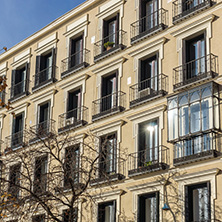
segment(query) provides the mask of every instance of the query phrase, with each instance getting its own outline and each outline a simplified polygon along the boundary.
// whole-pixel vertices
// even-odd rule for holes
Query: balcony
[[[119,30],[119,31],[108,36],[99,41],[94,44],[94,62],[96,62],[109,56],[115,53],[124,49],[126,44],[127,38],[126,32],[122,30]],[[105,48],[104,44],[108,42],[113,43],[110,47]]]
[[[97,185],[104,183],[109,183],[125,179],[126,161],[122,159],[116,155],[110,159],[108,159],[104,161],[99,161],[95,176],[90,182],[91,187],[92,186]]]
[[[210,54],[200,58],[186,63],[180,66],[173,69],[174,75],[174,90],[178,90],[182,88],[191,86],[195,83],[199,83],[213,78],[217,75],[218,71],[218,57],[212,54]]]
[[[178,142],[174,144],[174,159],[173,161],[175,166],[194,162],[208,159],[213,158],[214,158],[221,155],[221,145],[222,139],[221,135],[212,132],[212,133],[201,134],[201,135],[193,137],[189,137],[186,139],[182,141]]]
[[[90,51],[86,49],[82,49],[84,50],[79,51],[65,59],[64,58],[61,62],[61,77],[63,78],[70,75],[71,74],[76,72],[88,66],[89,64],[90,55]]]
[[[16,133],[14,133],[9,136],[5,138],[5,152],[9,152],[9,151],[17,149],[21,147],[23,147],[27,144],[26,137],[26,133],[23,129],[22,131],[20,131]]]
[[[168,89],[168,78],[166,75],[162,74],[161,74],[150,78],[149,78],[134,85],[130,87],[130,107],[133,107],[141,104],[145,102],[150,101],[163,96],[167,93]]]
[[[214,3],[212,0],[184,0],[177,0],[173,2],[172,15],[173,13],[173,22],[174,24],[195,14],[206,9],[207,8],[211,7]]]
[[[59,116],[59,121],[58,132],[65,132],[65,131],[73,129],[84,125],[87,124],[88,120],[88,108],[83,106],[69,111],[60,115]]]
[[[131,44],[133,44],[156,33],[163,30],[164,29],[168,26],[168,11],[162,8],[146,16],[131,24]]]
[[[32,89],[32,91],[35,91],[52,83],[56,81],[56,79],[57,67],[55,66],[51,66],[41,71],[34,76],[35,78],[35,85]]]
[[[11,102],[17,99],[28,95],[29,80],[26,80],[22,81],[12,86],[9,90],[10,97],[9,101]]]
[[[47,138],[51,138],[49,137],[54,134],[55,130],[55,121],[51,119],[42,122],[34,126],[30,127],[30,137],[31,137],[29,141],[31,143],[41,140],[43,140]]]
[[[92,108],[93,115],[92,116],[92,120],[94,121],[108,116],[113,115],[122,111],[125,109],[125,98],[126,94],[123,92],[119,91],[103,97],[97,100],[93,101]]]
[[[129,155],[129,169],[128,173],[129,177],[136,176],[161,170],[166,170],[169,166],[169,149],[166,147],[161,145],[153,148],[147,148],[141,151],[136,152]]]

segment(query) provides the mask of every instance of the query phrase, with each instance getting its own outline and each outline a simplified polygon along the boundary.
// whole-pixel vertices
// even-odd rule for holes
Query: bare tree
[[[51,220],[61,222],[63,221],[72,222],[77,220],[79,214],[78,209],[78,203],[93,201],[92,195],[89,190],[92,184],[96,185],[97,182],[96,177],[101,179],[112,187],[112,180],[117,173],[115,168],[116,162],[108,156],[114,153],[112,149],[117,149],[115,142],[110,145],[110,140],[105,137],[101,138],[90,132],[80,136],[72,136],[68,133],[58,134],[52,128],[49,132],[49,126],[40,124],[37,128],[26,130],[23,146],[16,150],[9,147],[3,152],[1,157],[2,175],[0,175],[1,196],[0,203],[0,214],[1,218],[12,216],[13,218],[27,220],[31,217],[37,220],[41,220],[37,217],[44,217]],[[101,192],[99,188],[96,192]],[[61,211],[61,208],[66,210]]]

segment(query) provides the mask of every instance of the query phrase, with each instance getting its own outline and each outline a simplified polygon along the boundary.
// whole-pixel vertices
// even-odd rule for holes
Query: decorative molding
[[[32,55],[31,54],[31,48],[27,49],[29,50],[26,50],[23,52],[17,55],[13,58],[13,63],[10,65],[13,65],[11,66],[15,68],[26,63],[26,62],[30,62],[30,59]]]
[[[124,191],[123,189],[117,189],[119,190],[110,191],[99,194],[93,196],[93,199],[101,199],[100,202],[101,202],[105,201],[103,199],[108,197],[117,195],[121,195]]]
[[[0,75],[3,76],[1,75],[6,75],[6,72],[8,68],[8,62],[5,62],[1,64],[0,67]]]
[[[43,99],[44,99],[49,96],[52,95],[53,95],[58,91],[54,88],[52,89],[51,89],[47,91],[41,92],[41,94],[37,94],[31,98],[29,99],[34,102],[38,102]]]
[[[140,184],[134,185],[135,186],[126,187],[129,191],[133,192],[134,191],[143,190],[147,188],[151,188],[154,187],[163,185],[159,182],[159,181],[156,181],[152,182]]]
[[[37,49],[35,50],[37,54],[41,54],[47,51],[48,50],[53,49],[51,48],[56,48],[56,44],[58,41],[57,36],[57,32],[52,35],[48,37],[42,41],[38,43],[37,44]]]

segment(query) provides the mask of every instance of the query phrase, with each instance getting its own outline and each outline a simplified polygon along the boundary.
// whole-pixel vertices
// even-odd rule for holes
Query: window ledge
[[[130,177],[142,175],[148,173],[150,173],[162,170],[168,169],[170,167],[165,163],[155,163],[157,164],[153,164],[149,166],[139,167],[135,169],[131,170],[128,171],[128,176]]]
[[[115,173],[111,175],[108,175],[104,177],[97,178],[90,181],[90,185],[93,186],[94,186],[107,183],[113,182],[125,179],[125,176],[123,174],[117,173]]]
[[[77,122],[66,126],[64,127],[59,128],[58,131],[59,135],[61,133],[63,133],[70,130],[78,128],[87,124],[87,122],[83,120],[81,120]]]
[[[23,98],[29,95],[30,93],[27,91],[26,91],[22,93],[10,98],[9,101],[10,102],[14,102]]]
[[[66,71],[61,73],[61,77],[62,79],[66,77],[71,75],[72,74],[77,72],[82,69],[86,68],[86,67],[90,65],[86,62],[84,62],[80,64],[73,67],[72,67]]]
[[[32,90],[34,92],[42,89],[43,88],[44,88],[49,85],[57,81],[55,78],[52,78],[39,84],[33,87]]]
[[[178,166],[186,164],[195,162],[199,161],[213,158],[217,157],[221,155],[221,153],[215,150],[209,150],[207,151],[206,151],[198,153],[191,155],[178,158],[176,158],[173,160],[174,166]]]
[[[114,47],[109,50],[105,51],[98,55],[94,57],[94,62],[97,62],[101,60],[107,58],[105,57],[111,56],[111,55],[120,51],[124,49],[126,47],[122,44],[118,44],[118,45]]]

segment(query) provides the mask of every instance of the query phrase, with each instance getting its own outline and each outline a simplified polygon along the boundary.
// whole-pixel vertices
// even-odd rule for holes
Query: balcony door
[[[22,113],[20,114],[15,116],[15,118],[13,120],[12,138],[11,145],[13,146],[11,146],[12,148],[19,145],[22,145],[23,139],[23,133],[24,117],[24,113]]]
[[[152,121],[146,122],[139,125],[139,160],[138,162],[139,166],[147,166],[154,163],[158,162],[158,153],[159,149],[158,144],[158,120],[154,120]]]
[[[140,32],[143,32],[151,30],[158,25],[159,15],[159,10],[158,12],[159,7],[158,0],[141,0],[141,12]]]
[[[115,132],[114,134],[102,137],[101,140],[100,150],[101,156],[99,161],[100,163],[100,167],[99,165],[100,171],[100,177],[101,177],[107,174],[116,173],[116,155],[117,137]]]
[[[116,15],[116,16],[108,20],[104,20],[103,23],[103,45],[108,42],[113,43],[113,47],[115,47],[119,42],[119,14]],[[102,49],[105,50],[105,48]]]
[[[204,34],[193,39],[186,41],[186,66],[184,67],[186,70],[184,78],[187,80],[193,78],[197,76],[205,73],[206,63],[205,57],[206,53],[205,46],[205,41]]]
[[[117,93],[117,73],[102,78],[102,93],[101,110],[102,112],[105,111],[109,110],[113,108],[117,107],[118,100]]]
[[[199,6],[200,4],[204,3],[205,0],[183,0],[182,3],[182,10],[183,12],[187,11],[191,11],[192,9],[195,10],[195,7]]]
[[[79,65],[83,63],[83,36],[81,36],[79,37],[74,39],[70,39],[70,53],[69,68],[71,68]]]
[[[50,102],[48,102],[44,104],[39,106],[38,109],[39,107],[38,120],[38,124],[39,122],[37,129],[37,134],[38,132],[41,136],[41,133],[47,133],[49,130],[50,122],[49,124],[50,114]]]
[[[68,97],[67,112],[67,119],[73,118],[75,118],[71,120],[75,121],[73,120],[80,120],[81,118],[81,89],[77,89],[79,90],[75,90],[68,93]]]

